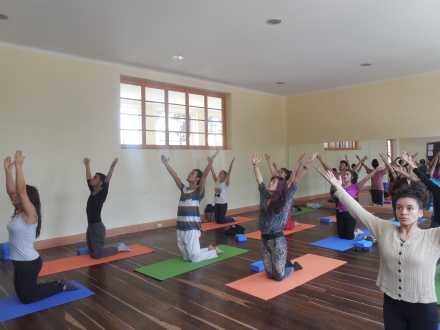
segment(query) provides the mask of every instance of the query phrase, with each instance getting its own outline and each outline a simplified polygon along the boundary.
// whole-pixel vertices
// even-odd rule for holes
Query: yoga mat
[[[181,256],[166,260],[160,262],[135,269],[133,270],[142,274],[159,280],[163,280],[197,269],[223,260],[248,252],[249,250],[242,249],[224,245],[217,245],[224,253],[223,254],[219,254],[217,258],[215,258],[194,263],[189,261],[184,261]]]
[[[337,236],[333,236],[325,239],[310,243],[310,245],[325,248],[334,250],[339,251],[345,251],[349,249],[354,247],[356,242],[361,240],[364,236],[371,234],[367,229],[360,229],[365,233],[361,235],[359,235],[352,240],[350,240],[342,239]]]
[[[368,195],[370,195],[370,192],[359,192],[357,196],[356,197],[356,198]]]
[[[99,259],[94,259],[89,255],[83,255],[66,258],[45,262],[43,262],[43,266],[39,274],[40,277],[57,273],[71,270],[90,266],[127,258],[153,252],[155,251],[151,249],[137,244],[128,246],[133,252],[119,252],[118,254]]]
[[[346,263],[345,261],[310,254],[306,254],[296,259],[291,260],[293,264],[296,260],[304,269],[295,272],[287,278],[279,282],[268,278],[265,271],[249,276],[231,283],[225,285],[229,287],[264,300],[268,300],[295,288]]]
[[[440,305],[440,265],[438,265],[436,266],[435,283],[435,291],[437,299],[437,305]]]
[[[301,225],[293,228],[295,229],[289,230],[283,230],[283,234],[286,235],[297,232],[314,227],[317,225],[303,224],[299,224]],[[259,231],[256,231],[245,234],[246,237],[259,240],[261,239],[261,232]]]
[[[0,299],[0,322],[2,322],[16,318],[25,315],[40,311],[90,296],[95,294],[93,292],[74,281],[70,281],[80,287],[80,290],[65,291],[34,303],[26,304],[21,303],[17,296],[11,296]]]
[[[206,231],[224,227],[228,227],[233,225],[256,220],[257,219],[238,216],[234,218],[237,220],[234,222],[222,224],[219,224],[214,221],[210,222],[202,223],[201,229],[202,231]]]
[[[301,211],[298,211],[292,212],[292,216],[298,215],[311,212],[318,210],[315,208],[301,207]]]
[[[320,220],[322,218],[330,218],[334,221],[331,222],[337,222],[337,220],[336,215],[332,215],[328,216],[325,216],[317,219]],[[371,214],[375,214],[375,212],[370,212]]]

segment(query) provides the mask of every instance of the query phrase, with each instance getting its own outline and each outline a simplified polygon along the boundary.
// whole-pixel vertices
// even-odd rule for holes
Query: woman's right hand
[[[253,165],[257,165],[260,161],[260,159],[258,157],[258,153],[256,152],[254,152],[252,157],[252,161]]]
[[[342,180],[336,178],[333,172],[328,170],[324,173],[315,165],[315,169],[333,186],[337,189],[341,188],[342,184]]]
[[[22,152],[18,150],[18,152],[17,150],[14,156],[14,162],[15,166],[21,166],[24,162],[24,158],[25,158],[22,154]]]
[[[9,170],[10,170],[14,167],[14,163],[11,158],[12,157],[6,157],[4,160],[4,167],[6,171]]]

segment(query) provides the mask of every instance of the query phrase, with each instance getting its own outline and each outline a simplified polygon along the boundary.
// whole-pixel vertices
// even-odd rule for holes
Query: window
[[[126,77],[122,77],[120,85],[120,132],[121,144],[123,148],[175,148],[208,149],[214,147],[224,148],[225,144],[225,95],[220,93],[201,90]]]
[[[393,155],[393,144],[391,139],[387,139],[387,148],[388,162],[390,163],[394,160]]]
[[[324,145],[324,150],[357,150],[357,141],[341,141],[337,142],[325,142]]]

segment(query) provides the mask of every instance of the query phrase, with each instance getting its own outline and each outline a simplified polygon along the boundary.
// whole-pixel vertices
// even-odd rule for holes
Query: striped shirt
[[[184,231],[195,230],[201,230],[201,222],[199,208],[200,202],[204,196],[204,190],[201,194],[199,186],[196,189],[192,190],[182,184],[181,190],[181,194],[178,206],[176,229]]]

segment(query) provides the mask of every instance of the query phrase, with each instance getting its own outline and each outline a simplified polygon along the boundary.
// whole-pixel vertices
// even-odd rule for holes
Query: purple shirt
[[[355,198],[357,195],[359,191],[357,184],[352,184],[347,187],[343,186],[343,189],[353,198]],[[346,207],[339,201],[338,203],[338,207],[337,208],[341,211],[347,211]]]

